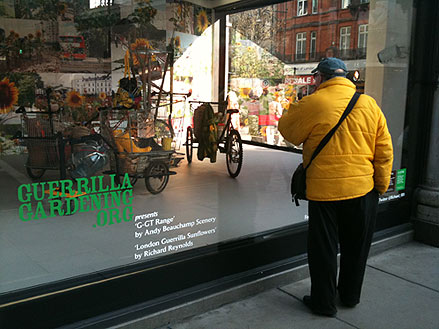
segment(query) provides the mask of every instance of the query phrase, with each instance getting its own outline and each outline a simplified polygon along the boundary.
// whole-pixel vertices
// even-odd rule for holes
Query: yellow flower
[[[247,49],[247,51],[251,51],[250,52],[254,50],[251,46],[248,46]]]
[[[4,78],[0,83],[0,113],[7,113],[9,109],[10,109],[14,106],[13,105],[17,103],[18,99],[19,92],[17,88],[16,89],[15,84],[14,82],[10,82],[8,78]]]
[[[99,95],[99,97],[103,102],[105,100],[107,96],[105,92],[101,92]]]
[[[236,42],[235,45],[237,46],[241,46],[242,45],[241,42]]]
[[[79,107],[81,106],[83,102],[83,98],[77,91],[73,90],[67,94],[67,104],[71,107],[75,107],[73,108]]]
[[[196,19],[197,21],[197,28],[200,33],[204,32],[209,25],[209,22],[206,11],[205,10],[201,10],[197,15]]]
[[[251,90],[251,88],[249,88],[243,87],[245,88],[241,88],[240,91],[240,97],[243,98],[247,98],[250,96],[248,96]]]
[[[144,50],[149,49],[153,49],[153,48],[148,40],[144,38],[139,38],[141,39],[136,39],[136,42],[131,44],[130,48],[132,52],[133,62],[134,66],[139,65],[139,59],[143,60],[144,62],[146,59],[146,55],[142,54],[138,56],[137,57],[136,51]]]
[[[148,49],[152,49],[152,47],[150,43],[147,39],[143,38],[137,39],[136,39],[135,43],[132,43],[131,45],[131,49],[134,50],[144,48]]]
[[[265,126],[261,128],[260,131],[262,136],[266,136],[266,132],[267,126]]]

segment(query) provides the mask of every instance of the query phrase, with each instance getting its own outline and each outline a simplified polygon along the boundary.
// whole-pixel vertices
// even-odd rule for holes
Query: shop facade
[[[437,63],[439,41],[435,35],[439,5],[410,0],[330,1],[176,1],[155,0],[151,1],[61,1],[55,5],[34,1],[3,1],[0,5],[0,128],[1,136],[0,175],[2,196],[0,212],[0,308],[0,327],[56,327],[64,325],[108,326],[129,321],[306,264],[307,204],[294,205],[289,194],[289,180],[294,169],[301,161],[301,146],[285,142],[277,130],[277,120],[288,105],[313,92],[312,70],[323,57],[338,56],[344,59],[357,90],[374,97],[387,118],[394,148],[393,178],[387,192],[380,199],[375,242],[415,229],[415,237],[433,245],[436,241],[438,170],[435,164],[437,132]],[[196,131],[198,105],[205,103],[212,105],[212,120],[207,126],[212,136],[221,130],[230,114],[231,129],[239,133],[241,165],[234,180],[229,176],[232,159],[227,138],[213,156],[196,148],[188,150],[189,127]]]

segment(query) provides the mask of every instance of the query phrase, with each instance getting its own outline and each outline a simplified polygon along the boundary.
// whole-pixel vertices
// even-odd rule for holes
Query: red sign
[[[285,79],[285,83],[289,84],[298,85],[314,85],[315,83],[314,77],[311,75],[306,75],[302,76],[287,76]]]

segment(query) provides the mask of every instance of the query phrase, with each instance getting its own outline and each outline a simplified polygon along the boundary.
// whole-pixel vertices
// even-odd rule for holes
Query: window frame
[[[298,0],[297,3],[297,16],[304,16],[308,14],[308,0]],[[302,12],[301,10],[302,8]]]
[[[312,0],[311,13],[314,14],[318,13],[318,0]]]
[[[368,34],[368,24],[362,24],[358,26],[358,40],[357,47],[360,49],[367,48]],[[361,36],[364,36],[362,44],[360,44]],[[365,31],[361,31],[362,28],[365,28]]]
[[[341,51],[350,49],[351,30],[351,26],[342,26],[344,27],[340,27],[340,33],[339,46],[339,50],[341,50]],[[347,37],[348,37],[348,42],[346,42],[342,43],[342,40]],[[342,47],[342,44],[347,44],[347,47]],[[343,33],[344,30],[350,33]]]
[[[351,0],[341,0],[341,9],[347,9],[350,4],[351,4]]]
[[[315,58],[316,54],[317,54],[317,41],[316,43],[317,37],[317,31],[311,31],[310,34],[310,51],[309,49],[310,58]]]
[[[295,55],[296,59],[299,59],[299,56],[301,60],[307,59],[306,58],[306,36],[307,32],[300,32],[296,33],[296,42]],[[300,42],[300,48],[301,52],[300,53],[298,52],[299,48],[298,46]],[[300,35],[300,40],[299,38]],[[303,55],[303,59],[302,57]]]

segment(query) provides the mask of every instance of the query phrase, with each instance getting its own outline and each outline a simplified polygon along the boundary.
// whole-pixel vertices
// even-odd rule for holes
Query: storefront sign
[[[315,80],[313,76],[311,75],[307,75],[305,76],[288,76],[285,78],[285,82],[286,84],[301,85],[313,85],[315,84]]]
[[[405,189],[406,177],[406,169],[404,168],[405,169],[401,169],[396,172],[396,184],[395,189],[396,191],[403,190]]]
[[[387,191],[387,192],[391,192],[403,190],[405,189],[406,177],[406,168],[405,168],[397,170],[393,170],[391,173],[391,177],[389,187]]]
[[[405,190],[406,178],[406,168],[402,168],[404,169],[394,170],[392,171],[388,190],[386,192],[383,196],[380,196],[379,201],[381,203],[399,199],[405,196],[405,192],[399,192],[397,191]],[[393,194],[392,192],[398,192],[397,194]]]
[[[285,75],[306,75],[310,74],[313,69],[317,67],[318,63],[319,62],[312,62],[314,63],[294,64],[286,64],[284,65],[284,69]],[[348,70],[348,71],[364,69],[366,68],[366,60],[362,59],[358,60],[345,60],[344,62]]]

